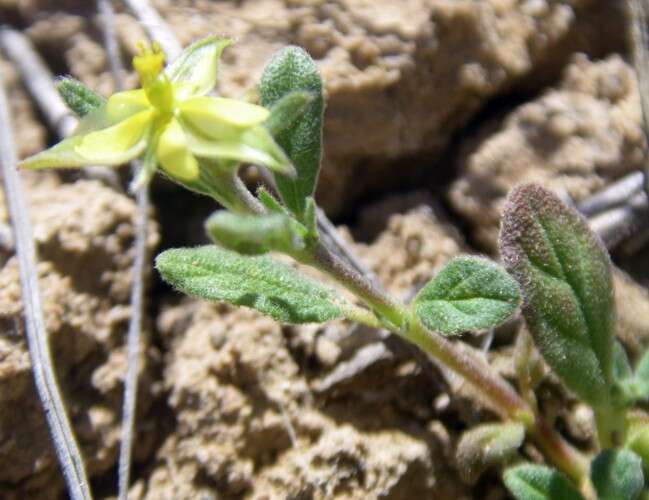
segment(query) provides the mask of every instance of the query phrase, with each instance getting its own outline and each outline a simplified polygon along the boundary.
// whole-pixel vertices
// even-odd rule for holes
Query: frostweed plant
[[[145,184],[158,169],[170,179],[194,191],[211,196],[224,207],[206,220],[206,231],[216,245],[166,250],[155,259],[161,276],[177,290],[204,299],[253,308],[285,324],[315,323],[341,318],[390,331],[413,343],[478,389],[482,402],[501,420],[470,429],[462,436],[457,449],[457,461],[463,478],[474,482],[487,467],[502,467],[505,484],[514,497],[523,500],[649,498],[643,474],[649,470],[649,415],[634,407],[649,396],[649,356],[645,355],[633,370],[621,344],[615,340],[616,319],[609,256],[584,219],[545,188],[535,185],[518,186],[510,195],[504,211],[500,242],[505,268],[483,257],[458,256],[424,286],[410,304],[402,303],[359,272],[321,238],[316,220],[317,207],[313,197],[320,167],[323,106],[322,83],[314,62],[301,48],[287,47],[275,55],[265,68],[258,87],[260,105],[208,95],[214,87],[219,56],[230,41],[212,36],[189,46],[176,61],[164,69],[160,49],[143,47],[133,62],[143,88],[115,94],[105,101],[77,81],[63,80],[58,88],[72,109],[82,117],[76,135],[20,163],[23,168],[74,167],[89,164],[117,165],[140,156],[144,162],[134,186]],[[569,390],[593,409],[597,432],[596,453],[585,453],[570,445],[545,417],[534,393],[542,373],[537,351]],[[502,378],[481,358],[448,338],[468,332],[477,333],[498,327],[515,313],[521,302],[527,329],[520,334],[515,351],[516,387]],[[268,255],[272,252],[284,253],[303,265],[318,268],[357,298],[347,301],[337,288],[317,281]],[[242,162],[271,170],[271,191],[261,188],[253,196],[236,175]],[[526,463],[521,447],[529,439],[546,458],[547,465]]]

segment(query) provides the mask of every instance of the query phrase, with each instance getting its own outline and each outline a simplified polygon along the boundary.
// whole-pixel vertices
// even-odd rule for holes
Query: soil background
[[[629,62],[628,23],[622,0],[153,0],[154,4],[183,45],[212,33],[233,37],[237,43],[225,51],[219,71],[219,93],[240,98],[253,88],[271,54],[288,43],[303,46],[319,64],[326,90],[325,155],[317,198],[354,250],[393,294],[406,299],[460,252],[498,256],[495,244],[504,196],[517,183],[535,180],[579,202],[624,175],[645,167],[647,154],[636,77]],[[495,418],[459,380],[386,334],[337,322],[297,327],[282,326],[251,311],[180,297],[150,272],[135,454],[133,499],[494,499],[507,498],[496,470],[459,472],[454,449],[463,430]],[[98,499],[114,496],[131,277],[134,201],[124,192],[74,173],[23,173],[38,247],[46,321],[66,401]],[[0,499],[64,499],[64,488],[34,389],[25,341],[17,270],[4,203],[0,198]],[[94,2],[75,0],[0,0],[0,20],[27,35],[54,74],[71,74],[105,96],[114,91]],[[151,257],[167,247],[204,243],[203,221],[216,207],[210,202],[158,178],[153,185],[152,227],[148,243]],[[613,252],[620,337],[633,358],[649,343],[646,248],[632,254]],[[17,151],[22,158],[56,141],[8,57],[0,65],[8,89]],[[587,450],[593,443],[592,415],[546,372],[538,393],[543,411],[575,444]],[[492,333],[464,338],[506,377],[513,377],[512,343],[523,323],[518,318]],[[128,61],[146,32],[128,10],[117,1],[116,29],[124,59]],[[522,453],[538,461],[540,453],[526,445]],[[252,168],[246,177],[252,187],[258,180]],[[128,86],[137,85],[135,75],[128,73]]]

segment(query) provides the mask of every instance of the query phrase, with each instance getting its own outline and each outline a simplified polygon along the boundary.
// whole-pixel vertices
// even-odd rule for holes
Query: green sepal
[[[586,402],[605,411],[610,405],[613,368],[613,341],[616,316],[609,256],[601,241],[594,235],[583,218],[551,192],[538,185],[530,184],[515,188],[510,194],[505,206],[500,237],[500,247],[505,265],[518,281],[524,296],[523,312],[529,329],[537,346],[547,362],[570,389]]]
[[[106,101],[104,98],[97,94],[81,82],[71,77],[66,77],[59,79],[56,83],[56,89],[61,96],[68,108],[81,118],[104,105]]]
[[[304,238],[306,231],[300,224],[285,215],[276,213],[265,215],[238,214],[222,210],[214,213],[206,222],[206,230],[209,236],[218,244],[225,248],[247,255],[262,254],[273,250],[282,252],[292,255],[303,250],[305,246]]]
[[[224,302],[239,306],[250,307],[283,323],[295,324],[308,323],[319,323],[342,317],[343,299],[333,290],[303,276],[290,266],[276,261],[266,256],[248,257],[213,245],[208,246],[167,250],[157,257],[156,266],[163,279],[179,291],[189,295],[213,301]]]
[[[644,477],[642,465],[642,461],[639,456],[629,450],[602,450],[591,463],[591,479],[598,495],[598,500],[637,500],[644,486]]]
[[[514,313],[520,301],[520,295],[517,283],[502,267],[484,258],[465,256],[454,259],[440,272],[418,293],[411,306],[420,321],[429,329],[447,336],[459,334],[463,332],[487,329],[499,326]]]
[[[317,211],[318,209],[315,201],[313,197],[308,197],[306,201],[306,206],[305,211],[304,222],[308,237],[312,240],[317,240],[319,236],[317,225]]]
[[[519,422],[506,422],[495,424],[484,424],[471,429],[463,434],[457,446],[456,455],[457,469],[464,480],[473,484],[488,467],[501,465],[512,459],[517,454],[517,450],[523,443],[525,436],[525,427]]]
[[[313,196],[319,172],[321,160],[323,101],[321,78],[316,64],[302,48],[291,46],[281,50],[273,57],[264,70],[259,86],[259,92],[262,105],[271,109],[284,97],[297,91],[313,94],[313,101],[306,108],[293,124],[279,132],[274,138],[289,157],[297,172],[297,176],[293,178],[275,174],[277,188],[284,203],[300,222],[304,222],[307,197]]]
[[[504,483],[515,499],[520,500],[583,500],[583,496],[579,492],[568,479],[556,470],[545,466],[532,464],[522,464],[507,469],[504,474]]]
[[[256,191],[257,197],[260,202],[270,213],[274,213],[290,215],[290,213],[264,186],[260,186]]]

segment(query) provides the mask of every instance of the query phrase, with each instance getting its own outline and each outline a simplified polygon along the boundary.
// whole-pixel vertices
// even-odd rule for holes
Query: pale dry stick
[[[145,29],[151,39],[157,42],[169,61],[175,60],[181,53],[182,47],[177,38],[166,22],[160,15],[155,8],[151,6],[148,0],[124,0],[124,2],[131,10]]]
[[[55,131],[60,139],[67,137],[74,131],[78,123],[77,119],[70,111],[57,91],[54,82],[54,77],[27,37],[22,33],[7,26],[1,26],[0,31],[0,46],[19,71],[30,95],[36,102],[49,126]],[[122,190],[117,174],[112,169],[102,166],[88,166],[82,170],[87,177],[103,181],[115,189]]]
[[[631,37],[634,68],[636,73],[638,87],[641,103],[643,131],[645,136],[646,143],[649,144],[649,45],[649,36],[647,32],[647,9],[646,0],[628,0],[629,8],[631,16]],[[645,191],[649,194],[649,163],[645,167],[645,177],[644,181]]]
[[[27,340],[35,386],[44,410],[56,453],[67,485],[70,497],[75,500],[88,500],[92,498],[82,458],[67,416],[54,371],[43,315],[36,265],[36,253],[21,181],[16,169],[17,162],[11,130],[9,111],[2,75],[0,75],[0,161],[5,195],[13,228],[20,273],[21,293]]]
[[[142,331],[146,255],[146,243],[148,232],[148,219],[149,199],[148,186],[145,184],[139,188],[136,194],[137,209],[134,227],[136,235],[134,245],[135,255],[133,267],[130,303],[131,303],[131,315],[127,337],[127,371],[124,383],[124,395],[122,417],[122,430],[118,469],[118,499],[126,500],[128,496],[136,415],[139,362]],[[105,45],[116,89],[121,91],[124,87],[122,76],[125,72],[114,30],[114,11],[110,0],[97,0],[97,6],[100,15]],[[134,177],[142,166],[132,161],[132,170]]]
[[[618,207],[622,205],[643,188],[644,176],[642,172],[637,171],[629,174],[608,185],[607,187],[595,193],[583,201],[577,204],[577,208],[581,213],[587,217],[595,216],[612,208]]]

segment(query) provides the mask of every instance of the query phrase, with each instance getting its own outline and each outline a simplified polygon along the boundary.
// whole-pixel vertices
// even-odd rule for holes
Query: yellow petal
[[[248,127],[259,125],[267,119],[270,113],[266,108],[241,101],[231,99],[211,97],[195,97],[180,103],[179,108],[182,118],[188,122],[202,133],[212,138],[225,140],[230,139],[242,129]]]
[[[185,49],[177,60],[170,64],[165,72],[173,84],[183,84],[178,87],[177,92],[179,98],[184,98],[193,95],[205,95],[214,88],[216,81],[216,72],[219,58],[224,48],[231,44],[232,40],[221,38],[217,36],[211,36],[197,42]]]
[[[256,126],[248,129],[243,133],[240,140],[247,146],[259,150],[263,151],[273,159],[275,163],[274,167],[267,165],[270,168],[278,172],[291,176],[295,174],[294,167],[282,148],[277,144],[268,130],[263,126]]]
[[[197,178],[199,174],[198,164],[196,159],[190,151],[188,147],[186,135],[179,123],[176,119],[172,119],[169,123],[160,137],[157,149],[157,157],[159,162],[165,171],[170,177],[185,181],[193,180]]]
[[[74,135],[82,135],[110,127],[134,115],[151,107],[143,89],[138,89],[117,93],[110,97],[104,105],[90,112],[80,120],[79,124],[74,132]]]
[[[74,149],[77,154],[86,159],[88,163],[94,163],[108,165],[117,165],[136,157],[145,149],[148,135],[151,125],[153,113],[150,109],[139,113],[117,124],[105,129],[79,136],[80,141]]]
[[[144,89],[137,89],[117,93],[111,96],[106,103],[106,111],[109,119],[115,122],[121,121],[133,115],[150,107],[150,104],[146,96]]]
[[[264,150],[247,145],[240,140],[234,141],[214,141],[202,138],[200,135],[188,134],[187,137],[189,147],[193,154],[199,157],[248,163],[267,167],[273,170],[289,175],[294,172],[292,164],[286,158],[286,161],[279,160]]]
[[[79,155],[75,150],[76,146],[81,142],[82,136],[76,136],[64,140],[52,147],[25,159],[19,163],[18,167],[29,169],[58,168],[72,168],[84,166],[89,163],[86,158]]]
[[[135,177],[131,182],[130,186],[130,190],[134,193],[138,191],[150,183],[151,179],[157,170],[157,159],[156,154],[157,146],[157,142],[151,141],[148,145],[145,153],[139,166],[139,169]]]

